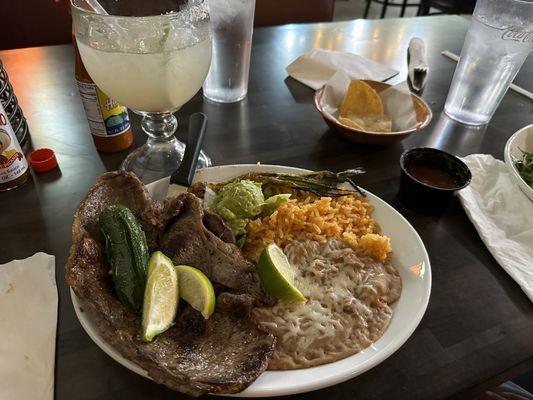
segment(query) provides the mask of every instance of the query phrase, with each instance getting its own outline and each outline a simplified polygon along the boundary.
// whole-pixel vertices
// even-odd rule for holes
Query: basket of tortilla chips
[[[431,109],[421,98],[409,92],[406,84],[392,85],[382,82],[367,80],[351,80],[345,75],[337,73],[326,85],[315,93],[315,105],[332,131],[341,135],[354,142],[377,145],[385,145],[399,141],[420,130],[428,125],[432,117]]]

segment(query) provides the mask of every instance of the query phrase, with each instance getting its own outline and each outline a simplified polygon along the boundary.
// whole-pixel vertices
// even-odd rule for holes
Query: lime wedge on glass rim
[[[178,305],[179,298],[178,285],[178,276],[171,260],[162,253],[158,251],[151,255],[149,263],[147,284],[145,290],[142,317],[142,336],[144,341],[150,341],[157,335],[165,331],[172,325]]]
[[[174,267],[178,275],[180,297],[184,300],[196,310],[200,312],[205,319],[208,319],[214,311],[215,305],[215,293],[211,283],[207,276],[197,269],[186,265],[179,265]]]
[[[294,266],[291,266],[286,256],[281,249],[275,244],[269,244],[263,251],[260,256],[257,266],[260,279],[266,291],[273,296],[282,300],[291,301],[304,301],[308,300],[303,295],[296,287],[294,282],[295,274]]]

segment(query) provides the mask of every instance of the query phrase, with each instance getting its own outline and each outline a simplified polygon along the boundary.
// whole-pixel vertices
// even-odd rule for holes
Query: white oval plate
[[[383,233],[391,238],[393,253],[392,259],[402,278],[403,286],[401,298],[393,305],[394,313],[389,326],[383,336],[368,348],[354,355],[332,363],[305,369],[286,371],[266,371],[248,388],[234,396],[241,397],[263,397],[287,395],[311,391],[330,386],[351,379],[377,365],[399,349],[415,330],[424,314],[429,300],[431,288],[431,275],[430,262],[424,245],[418,234],[405,218],[384,201],[365,190],[368,199],[375,206],[374,217],[381,227]],[[222,182],[251,171],[262,172],[303,173],[308,171],[301,169],[279,166],[244,164],[212,167],[196,171],[195,181]],[[71,295],[75,311],[84,329],[94,342],[106,353],[120,364],[144,377],[148,377],[147,373],[140,367],[122,356],[102,339],[95,323],[83,302],[71,290]]]
[[[520,149],[531,152],[533,151],[533,123],[521,129],[511,136],[507,142],[505,147],[504,154],[505,163],[514,180],[526,196],[533,202],[533,188],[528,185],[520,175],[512,159],[519,159],[523,157]]]

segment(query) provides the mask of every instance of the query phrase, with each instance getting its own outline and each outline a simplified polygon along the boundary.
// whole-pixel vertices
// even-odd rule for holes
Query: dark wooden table
[[[320,391],[293,397],[310,399],[437,399],[452,397],[469,399],[486,388],[533,367],[533,306],[518,286],[493,259],[457,201],[440,214],[423,214],[409,208],[398,199],[399,157],[404,150],[419,146],[438,147],[457,154],[489,153],[501,159],[505,142],[512,133],[533,121],[533,102],[511,91],[507,94],[491,123],[484,129],[468,129],[440,116],[455,64],[439,54],[443,49],[459,53],[468,22],[457,16],[297,25],[257,29],[254,36],[249,95],[243,102],[231,105],[211,104],[198,95],[179,112],[179,138],[185,138],[187,115],[201,109],[210,117],[205,147],[216,164],[261,162],[315,169],[341,170],[362,165],[369,171],[360,180],[361,185],[388,201],[412,223],[422,237],[431,258],[434,281],[429,307],[419,327],[403,347],[380,365],[353,380]],[[56,256],[58,290],[60,299],[55,386],[57,400],[166,399],[186,398],[134,374],[113,361],[98,348],[83,331],[74,313],[64,276],[64,266],[70,246],[70,228],[74,208],[98,175],[116,169],[126,153],[107,155],[96,153],[73,78],[73,55],[71,46],[55,46],[0,52],[30,125],[34,147],[52,147],[58,155],[60,170],[34,176],[32,182],[14,191],[0,194],[0,263],[42,251]],[[284,67],[297,56],[313,47],[353,51],[401,70],[399,80],[406,77],[406,50],[409,39],[416,35],[424,38],[427,44],[430,70],[429,80],[423,96],[433,110],[435,118],[429,127],[401,143],[387,147],[371,147],[350,143],[332,134],[312,105],[313,91],[286,77]],[[533,62],[530,58],[515,82],[533,90]],[[136,145],[145,140],[135,117]]]

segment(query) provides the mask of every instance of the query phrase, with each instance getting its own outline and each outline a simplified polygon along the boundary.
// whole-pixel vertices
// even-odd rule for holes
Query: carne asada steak
[[[199,269],[208,276],[210,280],[235,292],[249,294],[258,304],[264,296],[254,265],[244,257],[235,245],[225,242],[207,228],[205,224],[205,215],[201,199],[190,193],[184,193],[165,202],[165,214],[168,219],[165,230],[160,241],[160,250],[171,259],[176,265],[181,264],[190,265]],[[216,216],[211,214],[208,220],[212,226]],[[224,225],[220,218],[217,223]]]
[[[79,206],[74,216],[73,231],[73,243],[66,268],[66,279],[78,297],[82,298],[96,321],[103,338],[125,357],[145,369],[153,380],[174,389],[193,395],[200,395],[207,392],[216,393],[235,393],[241,391],[251,384],[266,368],[275,346],[275,338],[258,327],[245,313],[239,314],[236,309],[249,310],[251,295],[257,294],[231,280],[230,275],[235,273],[242,278],[253,274],[253,268],[244,258],[238,262],[226,262],[227,254],[237,255],[238,249],[233,245],[224,242],[212,233],[203,232],[202,240],[186,242],[191,254],[199,254],[198,250],[189,247],[206,245],[206,240],[211,241],[209,251],[218,270],[210,276],[221,293],[221,300],[214,314],[207,320],[182,301],[174,325],[148,344],[140,339],[141,318],[122,304],[115,292],[105,255],[103,239],[98,229],[97,221],[100,211],[111,204],[121,203],[130,208],[146,231],[148,241],[156,246],[160,237],[166,240],[166,249],[173,257],[179,254],[183,245],[177,239],[179,225],[190,235],[197,234],[202,219],[195,207],[195,197],[190,194],[179,200],[181,212],[169,212],[167,203],[165,211],[150,199],[142,183],[132,174],[108,173],[100,177]],[[171,214],[177,217],[165,233],[162,232]],[[192,230],[184,224],[198,217],[200,221]],[[178,246],[178,251],[172,249],[171,242]],[[236,294],[224,292],[226,287]]]
[[[231,229],[224,222],[217,214],[206,212],[204,216],[203,221],[204,226],[211,232],[218,237],[223,241],[227,243],[236,244],[235,237]]]

